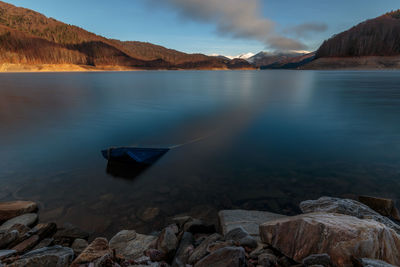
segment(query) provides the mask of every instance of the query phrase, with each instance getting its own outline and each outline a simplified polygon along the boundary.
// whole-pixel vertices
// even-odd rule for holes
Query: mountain
[[[267,68],[267,66],[282,66],[288,63],[292,60],[297,61],[296,59],[300,57],[302,57],[307,54],[305,53],[294,52],[282,53],[261,52],[247,59],[248,61],[257,67]]]
[[[316,53],[315,60],[305,66],[305,68],[315,69],[334,68],[400,68],[400,10],[398,10],[361,23],[348,30],[334,36],[323,43]]]
[[[301,54],[301,55],[284,58],[272,63],[273,64],[266,65],[259,67],[262,69],[297,69],[309,63],[314,60],[315,56],[315,52],[311,52],[313,53]]]
[[[231,62],[230,60],[197,54],[188,54],[149,43],[139,42],[126,42],[105,38],[75,26],[66,24],[31,10],[14,6],[0,1],[0,62],[1,70],[14,69],[40,69],[55,65],[60,68],[85,69],[174,69],[250,69],[251,65],[245,62]]]

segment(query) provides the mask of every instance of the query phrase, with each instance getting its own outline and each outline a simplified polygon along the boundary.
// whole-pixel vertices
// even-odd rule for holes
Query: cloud
[[[328,29],[328,26],[326,24],[322,23],[316,23],[306,23],[295,26],[285,29],[284,33],[293,34],[298,37],[305,37],[310,35],[311,33],[324,32]]]
[[[176,9],[183,18],[216,24],[216,31],[222,35],[237,38],[241,38],[257,40],[263,42],[268,48],[276,50],[300,50],[308,48],[304,44],[296,40],[284,36],[276,31],[275,23],[271,20],[262,16],[262,5],[260,0],[152,0],[153,3],[160,4],[166,4]]]

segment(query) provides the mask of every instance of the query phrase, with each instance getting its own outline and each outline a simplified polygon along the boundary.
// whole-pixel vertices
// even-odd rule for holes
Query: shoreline
[[[360,196],[357,200],[326,197],[315,200],[308,200],[300,203],[301,215],[288,216],[264,211],[246,210],[222,210],[218,212],[218,225],[211,224],[192,217],[182,215],[173,218],[170,224],[149,235],[140,234],[133,229],[119,231],[109,240],[100,236],[89,237],[89,233],[70,224],[59,226],[51,222],[40,222],[38,215],[38,204],[30,201],[14,201],[0,203],[0,266],[74,266],[151,266],[155,267],[176,266],[192,266],[196,267],[219,266],[245,267],[294,266],[324,266],[328,267],[341,266],[379,266],[383,267],[398,266],[400,262],[400,215],[393,200],[366,196]],[[386,252],[381,253],[383,246]]]
[[[148,71],[183,71],[187,70],[210,71],[224,71],[247,70],[259,70],[256,68],[231,68],[233,69],[225,68],[195,68],[191,69],[167,68],[163,69],[142,68],[133,68],[122,66],[100,66],[98,67],[86,65],[64,64],[18,64],[4,63],[0,65],[0,73],[63,73],[96,72],[125,72]]]

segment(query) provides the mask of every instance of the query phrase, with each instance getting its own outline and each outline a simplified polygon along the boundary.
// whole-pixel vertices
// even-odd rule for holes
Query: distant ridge
[[[3,66],[0,71],[4,71],[6,66],[13,66],[13,68],[29,69],[30,65],[34,70],[40,65],[76,65],[88,70],[95,69],[115,70],[154,69],[249,69],[254,68],[245,61],[235,61],[198,54],[188,54],[149,43],[139,42],[125,42],[105,38],[87,31],[81,28],[63,23],[31,10],[14,6],[0,1],[0,62]]]

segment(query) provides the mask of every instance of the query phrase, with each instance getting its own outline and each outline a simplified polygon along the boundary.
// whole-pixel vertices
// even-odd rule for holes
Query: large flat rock
[[[36,211],[38,207],[36,203],[35,202],[27,201],[14,201],[10,202],[4,202],[0,203],[0,222],[8,220],[26,213],[30,213]]]
[[[382,223],[396,231],[400,235],[400,226],[398,225],[388,218],[371,209],[371,208],[357,201],[349,199],[344,199],[329,197],[322,197],[316,200],[310,200],[304,201],[300,203],[300,208],[303,213],[321,212],[332,213],[337,213],[347,215],[354,216],[360,219],[372,219],[378,222]]]
[[[218,213],[219,218],[219,222],[221,229],[222,233],[224,236],[230,231],[236,228],[241,227],[245,230],[252,236],[259,239],[259,226],[263,223],[287,217],[287,216],[279,214],[268,212],[262,211],[240,210],[223,210]]]
[[[331,258],[333,263],[339,266],[353,266],[351,258],[372,258],[385,261],[396,266],[400,266],[400,236],[392,229],[383,224],[371,219],[359,219],[355,217],[346,215],[331,213],[310,213],[268,222],[261,225],[260,230],[261,238],[263,242],[273,246],[287,256],[299,262],[310,255],[327,253]]]

